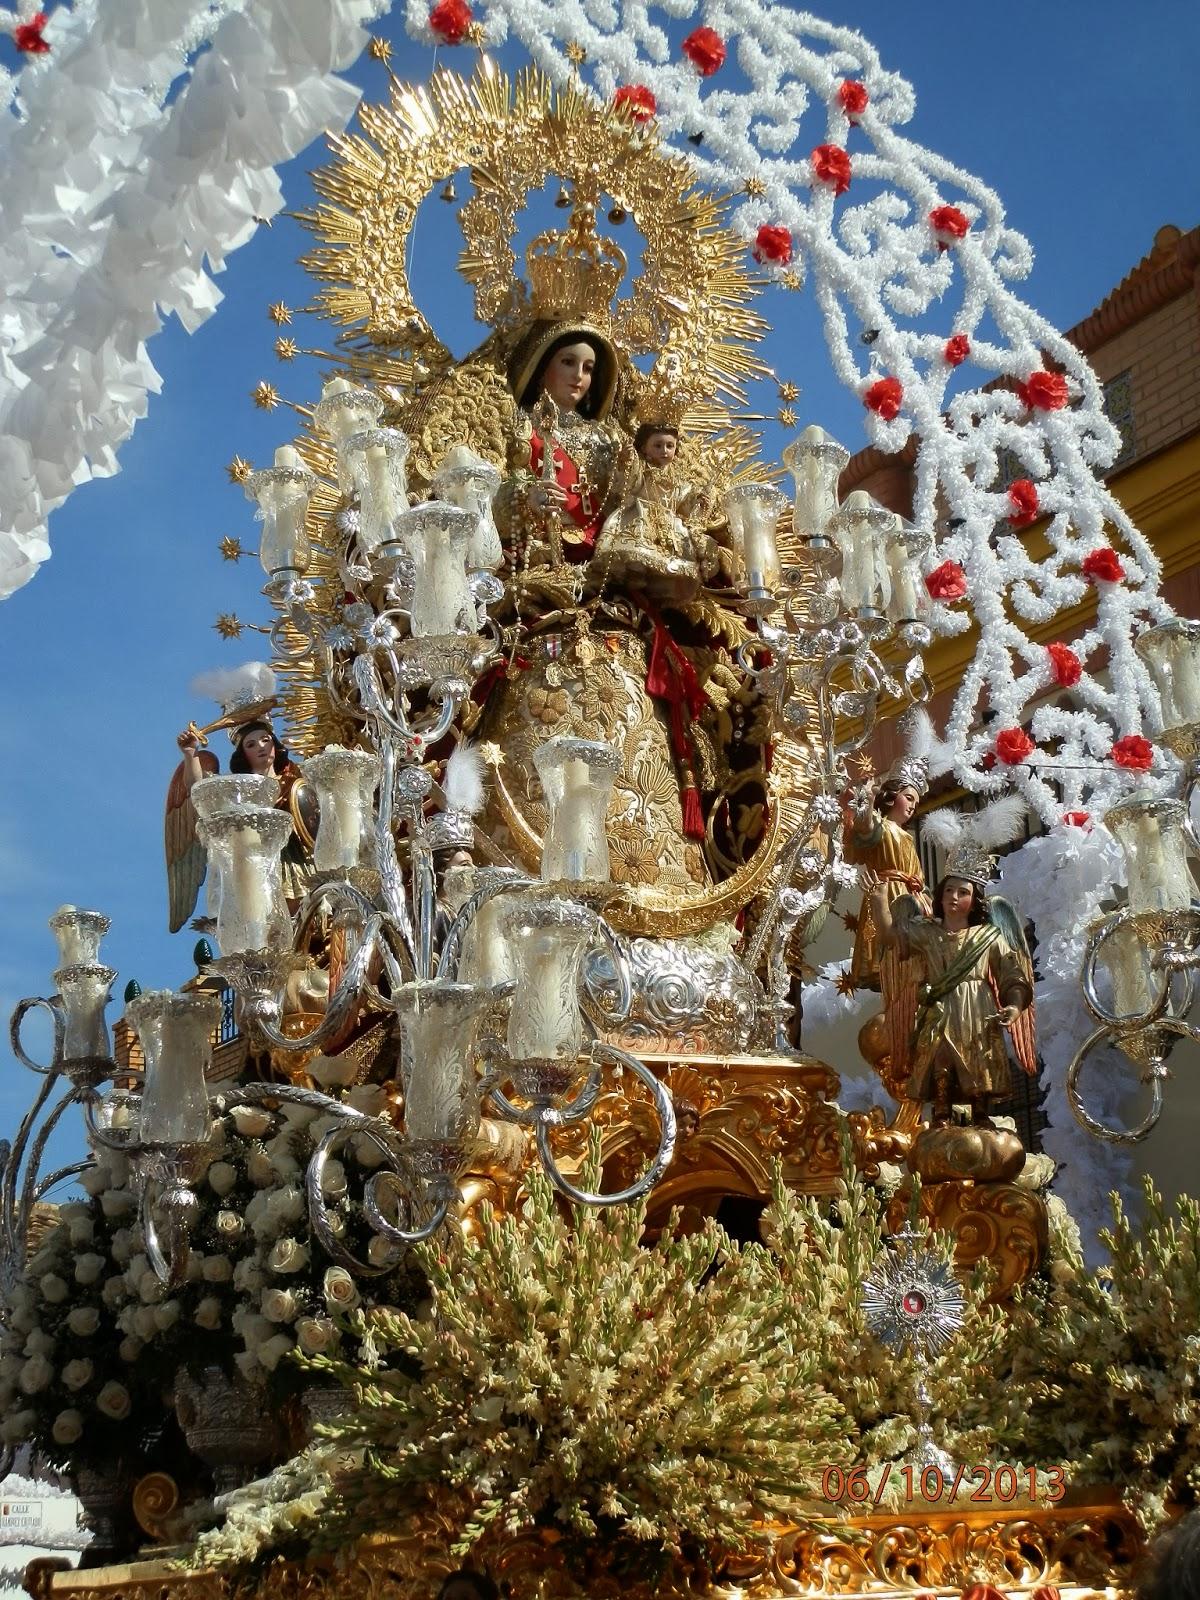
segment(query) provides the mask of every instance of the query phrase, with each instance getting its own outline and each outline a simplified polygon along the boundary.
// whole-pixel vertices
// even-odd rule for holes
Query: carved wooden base
[[[1036,1192],[1008,1183],[976,1183],[967,1179],[953,1179],[922,1186],[919,1213],[935,1228],[955,1234],[955,1262],[962,1270],[970,1270],[981,1258],[987,1258],[999,1275],[988,1298],[1000,1301],[1038,1268],[1048,1247],[1048,1217],[1045,1202]],[[904,1186],[893,1197],[886,1215],[889,1230],[902,1228],[908,1209],[909,1194]]]
[[[769,1600],[800,1594],[834,1596],[846,1600],[913,1600],[917,1594],[957,1597],[974,1584],[991,1584],[1010,1600],[1030,1596],[1041,1585],[1055,1585],[1062,1600],[1109,1600],[1128,1592],[1142,1545],[1137,1529],[1115,1493],[1096,1493],[1052,1508],[993,1506],[941,1512],[922,1507],[922,1516],[848,1517],[837,1531],[814,1533],[778,1528],[769,1551],[727,1561],[709,1584],[699,1572],[641,1582],[603,1570],[603,1551],[597,1546],[597,1570],[584,1577],[570,1567],[560,1538],[546,1531],[495,1542],[480,1550],[475,1570],[485,1570],[511,1600],[680,1600],[706,1593],[718,1600]],[[344,1566],[279,1562],[245,1584],[211,1571],[185,1572],[162,1560],[81,1572],[54,1572],[35,1562],[25,1581],[34,1600],[435,1600],[446,1577],[461,1565],[449,1552],[454,1530],[432,1517],[425,1527],[405,1536],[367,1541]]]
[[[769,1195],[772,1162],[780,1159],[786,1184],[811,1195],[836,1193],[840,1179],[839,1114],[831,1102],[841,1085],[835,1071],[807,1057],[696,1056],[678,1057],[645,1053],[642,1058],[668,1086],[673,1100],[678,1128],[674,1163],[654,1190],[648,1222],[654,1228],[675,1206],[710,1216],[726,1196],[764,1201]],[[641,1172],[658,1142],[658,1127],[647,1095],[632,1083],[610,1087],[592,1115],[604,1128],[604,1184],[609,1189],[625,1186]],[[583,1159],[586,1133],[568,1130],[555,1147],[568,1174]]]

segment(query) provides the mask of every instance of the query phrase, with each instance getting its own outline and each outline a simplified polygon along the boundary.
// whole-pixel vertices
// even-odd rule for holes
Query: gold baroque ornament
[[[584,1581],[572,1573],[561,1538],[552,1529],[487,1539],[474,1559],[515,1600],[684,1600],[703,1594],[714,1600],[775,1600],[799,1594],[897,1600],[923,1590],[959,1593],[977,1583],[992,1583],[1004,1593],[1028,1594],[1038,1585],[1055,1585],[1069,1600],[1096,1600],[1126,1590],[1143,1547],[1135,1525],[1115,1494],[1100,1490],[1050,1508],[988,1506],[958,1511],[926,1511],[920,1520],[882,1515],[840,1518],[837,1529],[764,1528],[760,1551],[720,1562],[713,1575],[680,1566],[649,1582],[604,1569],[600,1562]],[[44,1562],[32,1563],[26,1586],[35,1600],[401,1600],[435,1600],[445,1580],[460,1564],[450,1548],[457,1534],[451,1518],[426,1512],[404,1534],[364,1540],[343,1563],[276,1561],[253,1575],[182,1569],[164,1560],[81,1571],[50,1571]]]
[[[465,243],[459,270],[474,287],[476,319],[493,327],[499,356],[536,312],[518,272],[514,235],[528,196],[551,180],[570,184],[578,212],[594,209],[605,194],[629,216],[644,236],[643,264],[627,295],[612,308],[610,334],[626,355],[653,354],[671,364],[684,391],[698,401],[688,424],[707,432],[729,425],[729,405],[745,405],[744,381],[767,371],[751,349],[767,326],[748,305],[759,284],[747,274],[745,245],[724,227],[724,201],[697,188],[687,159],[664,148],[655,136],[598,101],[575,82],[557,89],[535,68],[510,79],[485,55],[470,80],[444,70],[418,88],[392,80],[389,105],[360,107],[361,132],[330,136],[335,161],[313,175],[323,203],[299,216],[321,242],[302,263],[322,283],[315,300],[322,313],[343,325],[354,371],[368,380],[386,378],[397,404],[406,404],[458,364],[416,305],[408,272],[410,237],[419,206],[436,187],[468,168],[473,192],[459,212]],[[600,241],[614,266],[625,259],[613,244]]]

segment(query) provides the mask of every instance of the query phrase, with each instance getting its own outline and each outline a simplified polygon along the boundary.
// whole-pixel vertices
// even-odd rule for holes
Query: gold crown
[[[641,382],[635,402],[635,423],[637,427],[649,426],[679,431],[685,417],[694,404],[694,397],[685,384],[682,360],[677,352],[669,351],[660,356],[653,369]]]
[[[597,237],[595,230],[595,207],[590,203],[577,204],[566,231],[549,230],[535,237],[527,249],[526,264],[533,318],[540,321],[562,321],[579,318],[595,323],[609,320],[611,304],[627,269],[627,257],[613,241]]]

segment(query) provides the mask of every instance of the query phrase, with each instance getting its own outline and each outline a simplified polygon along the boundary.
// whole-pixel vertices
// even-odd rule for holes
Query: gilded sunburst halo
[[[915,1351],[925,1358],[948,1347],[965,1321],[966,1301],[962,1286],[951,1265],[927,1245],[914,1230],[906,1228],[894,1236],[899,1249],[880,1258],[862,1282],[862,1307],[870,1330],[888,1346]]]

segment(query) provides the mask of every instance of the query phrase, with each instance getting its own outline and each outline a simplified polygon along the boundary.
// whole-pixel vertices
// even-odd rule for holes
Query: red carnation
[[[1090,813],[1084,810],[1070,810],[1062,814],[1062,822],[1069,826],[1090,829]],[[1044,1587],[1035,1593],[1047,1598],[1052,1596],[1057,1600],[1058,1591],[1050,1587]]]
[[[725,63],[727,53],[726,46],[720,35],[711,27],[699,27],[687,36],[682,43],[683,52],[702,77],[710,77]]]
[[[463,0],[440,0],[430,12],[428,19],[430,27],[445,42],[452,45],[461,43],[465,37],[473,16],[470,6]]]
[[[999,759],[1007,765],[1012,766],[1017,765],[1026,760],[1036,749],[1035,743],[1021,727],[1016,727],[1003,730],[997,735],[995,742],[995,750]]]
[[[968,336],[962,333],[951,336],[944,345],[943,356],[946,363],[952,367],[957,367],[968,358],[970,351],[970,342]]]
[[[1047,654],[1050,658],[1052,674],[1058,684],[1064,687],[1071,687],[1079,681],[1082,673],[1082,666],[1076,653],[1067,646],[1057,641],[1046,645]]]
[[[780,226],[764,225],[758,229],[753,253],[757,261],[777,263],[785,265],[792,260],[794,247],[793,237],[789,230]]]
[[[47,22],[47,14],[39,11],[27,22],[18,26],[13,32],[13,41],[17,50],[29,54],[41,54],[48,53],[51,47],[42,35]]]
[[[1083,575],[1093,581],[1116,582],[1125,577],[1124,568],[1117,554],[1110,547],[1106,546],[1091,551],[1084,559],[1081,565]]]
[[[1066,407],[1069,399],[1069,391],[1066,379],[1060,374],[1038,369],[1023,383],[1018,386],[1018,394],[1027,409],[1056,410]]]
[[[839,87],[837,94],[838,101],[846,115],[852,120],[865,110],[869,102],[869,94],[864,84],[855,80],[844,80]]]
[[[1036,521],[1039,515],[1039,496],[1035,485],[1030,479],[1017,479],[1008,487],[1008,498],[1012,508],[1008,520],[1014,528],[1024,527]]]
[[[1141,735],[1132,734],[1122,738],[1114,743],[1110,752],[1111,759],[1118,765],[1129,770],[1145,771],[1150,769],[1153,761],[1153,745]]]
[[[903,402],[903,388],[899,380],[892,375],[876,381],[867,388],[863,396],[863,400],[868,409],[880,416],[885,421],[893,420],[900,412]]]
[[[950,601],[963,598],[967,593],[967,582],[963,568],[957,563],[948,559],[926,576],[925,583],[928,592],[933,599]]]
[[[840,195],[848,190],[851,180],[851,164],[849,155],[842,147],[824,143],[813,150],[810,159],[814,174],[821,183],[831,186],[835,195]]]
[[[929,222],[935,234],[939,236],[939,249],[945,249],[950,242],[961,240],[970,229],[971,221],[960,209],[952,205],[941,205],[929,213]]]
[[[657,108],[656,98],[650,89],[643,85],[627,85],[618,89],[614,95],[613,104],[615,109],[626,109],[637,124],[645,124],[656,114]]]

